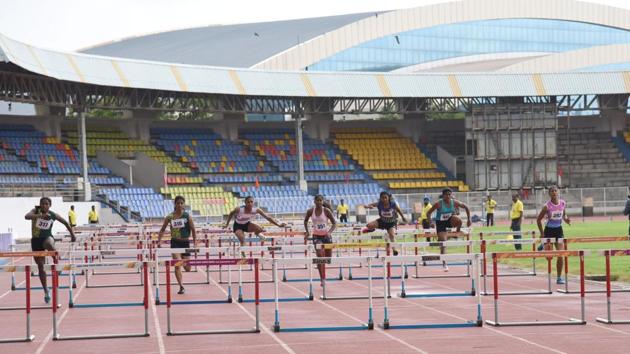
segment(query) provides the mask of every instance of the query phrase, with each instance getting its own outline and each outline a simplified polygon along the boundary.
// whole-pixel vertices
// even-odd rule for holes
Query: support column
[[[304,162],[303,151],[302,128],[302,123],[303,117],[299,116],[295,119],[296,123],[296,131],[297,153],[297,181],[298,185],[301,190],[306,191],[307,189],[307,183],[304,176]]]
[[[86,114],[85,110],[81,110],[78,122],[78,127],[80,142],[80,157],[82,170],[83,184],[84,197],[83,201],[91,201],[91,187],[89,182],[88,169],[87,147],[86,126]]]

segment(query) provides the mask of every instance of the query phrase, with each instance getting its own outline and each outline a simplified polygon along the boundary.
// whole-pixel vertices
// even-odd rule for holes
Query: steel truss
[[[395,113],[400,114],[442,112],[448,113],[469,112],[476,106],[497,104],[507,98],[488,97],[418,98],[384,97],[286,97],[209,94],[94,85],[60,80],[18,70],[4,64],[0,69],[0,100],[27,103],[57,107],[123,110],[181,111],[304,115],[309,114],[342,114]],[[627,109],[628,94],[597,95],[533,96],[529,97],[511,98],[522,103],[556,103],[559,111],[569,110],[574,111],[582,110]]]

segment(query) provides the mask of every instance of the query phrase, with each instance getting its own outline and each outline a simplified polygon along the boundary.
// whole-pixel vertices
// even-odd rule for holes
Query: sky
[[[408,8],[437,3],[448,2],[443,0],[227,0],[79,0],[0,0],[0,33],[20,41],[39,47],[65,51],[72,51],[124,38],[177,29],[214,25],[272,21]],[[630,0],[591,0],[590,2],[630,9]]]

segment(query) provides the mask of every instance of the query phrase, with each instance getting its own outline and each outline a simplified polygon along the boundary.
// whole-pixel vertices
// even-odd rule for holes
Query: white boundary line
[[[166,352],[160,325],[154,298],[152,290],[153,290],[153,286],[149,286],[149,297],[148,301],[150,301],[151,309],[153,317],[155,332],[156,330],[156,335],[160,354],[165,354]]]

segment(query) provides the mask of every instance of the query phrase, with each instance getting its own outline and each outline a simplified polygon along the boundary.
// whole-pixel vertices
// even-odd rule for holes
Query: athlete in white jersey
[[[304,221],[305,235],[305,240],[310,236],[308,223],[310,218],[312,225],[313,242],[316,250],[317,257],[332,257],[332,249],[325,249],[323,245],[332,243],[331,233],[336,229],[336,221],[331,210],[324,206],[324,199],[322,195],[316,195],[314,199],[315,206],[307,210]],[[325,264],[318,264],[318,269],[320,276],[320,283],[322,287],[325,280]]]
[[[223,228],[228,228],[230,220],[235,216],[235,220],[233,226],[233,231],[243,247],[244,243],[245,232],[254,233],[262,240],[264,241],[265,237],[261,233],[266,232],[263,228],[251,221],[258,215],[260,215],[266,219],[271,223],[279,227],[284,227],[286,223],[279,223],[265,213],[262,209],[254,207],[254,200],[252,196],[247,196],[245,199],[245,206],[238,207],[231,211]]]

